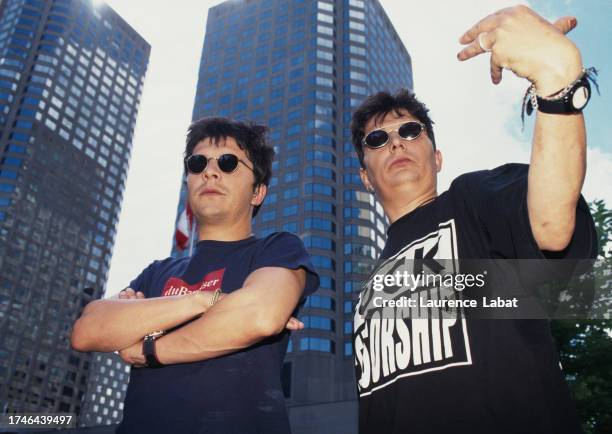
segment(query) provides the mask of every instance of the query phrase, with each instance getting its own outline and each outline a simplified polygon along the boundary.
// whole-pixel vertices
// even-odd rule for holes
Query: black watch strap
[[[544,113],[555,114],[565,114],[580,113],[587,104],[591,95],[591,87],[585,74],[581,80],[577,81],[567,93],[560,98],[556,99],[552,99],[537,97],[538,110]]]
[[[146,366],[150,368],[158,368],[164,366],[158,359],[156,355],[155,348],[155,341],[158,336],[148,335],[143,339],[143,350],[142,352],[145,358],[146,362]]]

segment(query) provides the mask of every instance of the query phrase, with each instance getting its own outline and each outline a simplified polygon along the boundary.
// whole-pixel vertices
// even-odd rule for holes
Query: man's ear
[[[367,174],[367,172],[364,168],[360,168],[359,173],[360,178],[364,186],[369,192],[373,192],[374,188],[371,183]]]
[[[435,162],[436,166],[436,171],[439,172],[440,172],[442,168],[443,160],[442,154],[440,150],[436,149],[434,153]]]
[[[256,206],[261,205],[263,202],[267,193],[267,186],[264,184],[259,184],[254,190],[252,199],[251,201],[251,205]]]

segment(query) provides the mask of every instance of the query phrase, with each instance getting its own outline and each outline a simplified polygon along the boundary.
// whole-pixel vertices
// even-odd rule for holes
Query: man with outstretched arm
[[[437,194],[437,173],[442,169],[442,155],[436,144],[427,108],[410,91],[401,91],[394,95],[384,92],[368,97],[352,115],[352,140],[361,165],[360,173],[363,185],[379,199],[389,220],[388,239],[370,280],[364,285],[354,316],[354,350],[359,399],[359,425],[361,434],[446,433],[575,433],[581,430],[546,319],[475,319],[462,311],[425,309],[417,319],[414,309],[394,310],[411,315],[389,316],[390,309],[380,309],[370,303],[371,288],[394,273],[408,269],[413,275],[428,267],[443,269],[446,263],[461,265],[460,259],[533,259],[547,265],[548,258],[592,258],[596,252],[596,235],[588,208],[580,193],[585,173],[586,140],[582,109],[588,100],[588,71],[584,71],[579,50],[564,34],[577,24],[574,18],[564,18],[552,25],[524,6],[501,10],[481,20],[461,37],[460,42],[466,46],[457,56],[462,61],[489,52],[491,59],[491,79],[497,85],[504,67],[531,81],[529,104],[537,111],[530,165],[507,164],[494,169],[463,174],[453,181],[448,191]],[[423,285],[410,287],[409,298],[428,301],[451,299],[459,294],[451,288]],[[504,284],[513,288],[524,282],[508,272]],[[488,128],[474,118],[471,127]],[[467,142],[450,146],[470,146]]]
[[[266,197],[274,151],[264,140],[265,127],[222,118],[205,118],[191,124],[188,132],[185,156],[189,204],[198,223],[199,240],[191,257],[154,261],[115,299],[95,301],[88,305],[75,325],[72,336],[72,346],[81,351],[119,351],[122,358],[133,366],[126,397],[123,420],[117,433],[289,433],[290,429],[281,384],[280,373],[289,335],[284,330],[304,327],[292,315],[300,301],[318,288],[318,278],[300,238],[287,232],[275,233],[261,239],[254,237],[251,231],[251,220]]]

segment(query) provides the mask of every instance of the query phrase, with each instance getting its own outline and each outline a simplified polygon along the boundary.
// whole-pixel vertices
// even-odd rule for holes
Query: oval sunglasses
[[[243,164],[250,170],[254,172],[254,169],[237,156],[233,154],[228,153],[215,157],[207,157],[201,154],[194,154],[185,158],[184,160],[185,170],[190,173],[195,174],[200,174],[205,171],[210,160],[216,160],[219,168],[222,172],[229,174],[236,171],[239,163]]]
[[[386,145],[390,139],[390,132],[396,131],[401,138],[405,140],[416,140],[421,134],[425,127],[422,123],[415,121],[402,122],[389,125],[385,128],[399,125],[399,127],[388,131],[381,129],[377,129],[372,131],[365,136],[362,141],[362,144],[372,149],[380,148]]]

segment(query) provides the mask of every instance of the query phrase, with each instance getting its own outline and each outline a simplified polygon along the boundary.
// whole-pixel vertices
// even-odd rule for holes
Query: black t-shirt
[[[448,433],[581,433],[579,421],[559,364],[547,320],[478,320],[459,315],[454,320],[369,317],[359,314],[364,295],[362,290],[355,314],[354,341],[356,374],[359,398],[359,425],[361,434]],[[394,265],[418,258],[450,259],[495,258],[546,259],[533,238],[527,211],[527,165],[508,164],[495,169],[464,174],[453,181],[449,189],[432,202],[416,209],[393,223],[388,230],[388,240],[375,269],[393,269]],[[567,249],[554,257],[587,258],[596,256],[596,234],[588,208],[582,196],[577,206],[575,231]]]
[[[288,341],[288,331],[240,351],[220,357],[198,362],[170,365],[156,369],[142,368],[132,369],[126,397],[123,419],[116,433],[134,434],[169,433],[243,434],[247,433],[284,434],[291,433],[281,384],[280,373]],[[221,289],[225,294],[241,288],[248,275],[256,269],[264,267],[303,268],[307,273],[304,298],[318,289],[319,279],[301,240],[293,234],[283,232],[272,234],[262,239],[252,237],[235,242],[199,241],[191,258],[171,258],[153,262],[129,285],[135,290],[144,292],[146,298],[184,294],[192,291]]]

